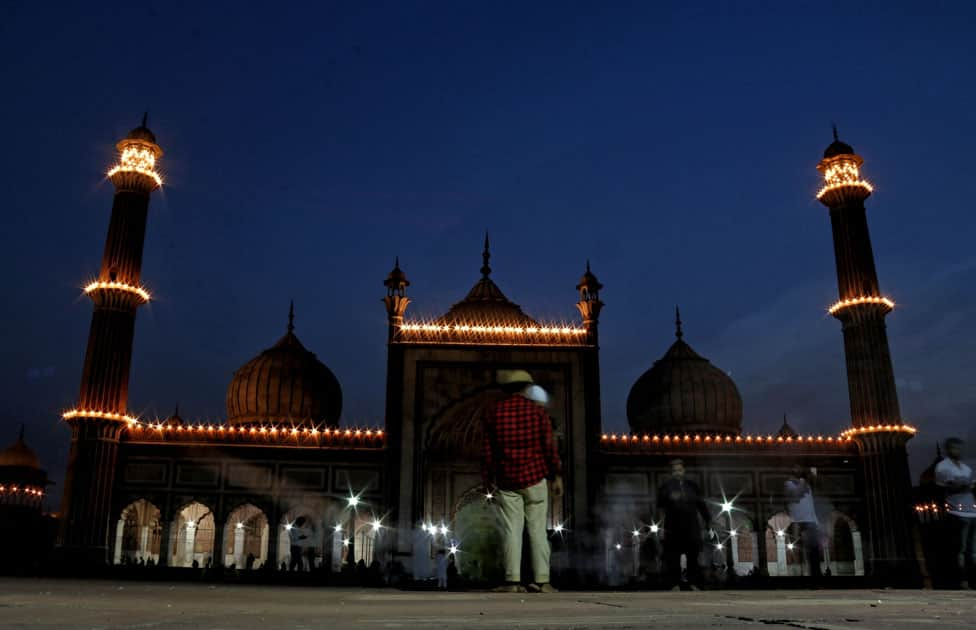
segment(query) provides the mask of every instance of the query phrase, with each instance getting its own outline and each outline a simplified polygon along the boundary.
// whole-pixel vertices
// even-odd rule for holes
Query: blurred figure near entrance
[[[784,484],[784,493],[787,498],[788,509],[791,520],[798,525],[800,534],[801,542],[810,572],[811,581],[818,582],[822,579],[821,562],[821,537],[819,521],[816,513],[812,488],[817,476],[816,468],[806,468],[797,464],[792,467],[791,475]]]
[[[702,524],[709,526],[712,519],[698,485],[692,481],[685,478],[684,460],[676,459],[671,461],[671,478],[659,487],[657,501],[658,519],[663,521],[663,536],[664,556],[669,583],[673,591],[681,590],[682,580],[680,558],[682,554],[686,556],[687,581],[691,590],[700,590],[702,583],[702,573],[699,557],[702,546]],[[714,538],[714,532],[709,528],[709,536]]]
[[[958,438],[948,438],[945,443],[946,457],[935,467],[935,483],[945,491],[945,506],[952,524],[954,538],[952,547],[955,551],[957,572],[960,588],[969,589],[968,571],[976,566],[976,498],[974,498],[974,479],[972,469],[961,460],[964,442]]]

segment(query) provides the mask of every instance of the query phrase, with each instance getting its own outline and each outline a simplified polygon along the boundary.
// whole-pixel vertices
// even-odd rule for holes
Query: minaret
[[[587,331],[588,341],[594,345],[598,345],[598,330],[599,316],[604,304],[599,298],[599,291],[604,287],[591,271],[589,259],[587,260],[585,272],[576,287],[579,294],[579,300],[576,305],[582,317],[584,326]]]
[[[861,453],[865,491],[869,554],[868,565],[869,573],[886,580],[918,578],[919,568],[915,556],[911,508],[911,489],[906,446],[915,431],[902,423],[884,319],[894,306],[880,291],[869,234],[864,203],[872,191],[871,185],[861,178],[859,170],[864,161],[848,144],[839,141],[835,126],[834,137],[817,168],[824,176],[825,184],[816,197],[830,210],[840,299],[828,311],[842,323],[847,371],[852,428],[845,433],[855,439]]]
[[[410,301],[406,294],[406,287],[410,284],[406,276],[399,266],[399,258],[396,257],[394,267],[384,282],[388,294],[383,298],[388,316],[388,341],[392,341],[403,322],[403,315]]]
[[[107,562],[107,537],[119,437],[126,422],[133,420],[127,412],[127,398],[136,309],[149,300],[149,294],[139,285],[145,232],[150,194],[163,183],[154,165],[162,152],[144,117],[142,123],[117,144],[120,161],[106,174],[115,187],[111,217],[99,276],[83,290],[93,300],[94,306],[77,407],[65,413],[64,418],[73,430],[62,507],[63,514],[60,544],[65,553],[91,563]]]

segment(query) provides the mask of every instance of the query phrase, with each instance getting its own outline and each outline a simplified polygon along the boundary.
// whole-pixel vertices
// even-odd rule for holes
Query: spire
[[[291,299],[288,317],[288,324],[287,329],[288,333],[292,333],[294,329],[294,301]]]
[[[395,264],[394,269],[399,269],[399,259],[398,254],[395,258]]]
[[[838,131],[837,128],[836,124],[832,122],[831,124],[832,126],[833,139],[835,142],[839,141]]]
[[[178,401],[175,405],[174,414],[172,414],[176,417],[179,417],[179,404]]]
[[[489,265],[490,254],[489,237],[487,230],[486,229],[483,254],[483,265],[480,271],[486,280],[492,271]]]
[[[146,110],[142,119],[141,127],[146,128],[147,128],[148,113]]]
[[[676,317],[675,321],[676,327],[676,338],[680,340],[683,337],[682,324],[679,307],[676,304],[675,311]]]
[[[20,442],[24,442],[25,427],[25,423],[21,423],[18,440]]]
[[[590,261],[588,258],[586,261],[586,272],[587,274],[591,273],[590,262]]]

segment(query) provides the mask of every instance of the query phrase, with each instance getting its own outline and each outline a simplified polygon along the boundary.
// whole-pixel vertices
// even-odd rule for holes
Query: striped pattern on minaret
[[[77,408],[64,417],[73,430],[65,483],[60,546],[81,555],[87,563],[104,563],[107,559],[111,499],[120,436],[128,408],[128,387],[137,307],[148,300],[148,293],[140,286],[143,251],[150,195],[162,183],[154,164],[163,153],[144,122],[118,143],[119,161],[107,174],[116,189],[101,266],[97,279],[84,289],[94,304]]]
[[[852,426],[860,427],[882,424],[901,424],[901,416],[885,325],[885,318],[892,305],[881,293],[869,233],[864,202],[872,191],[870,184],[860,178],[859,168],[863,162],[850,146],[835,139],[826,152],[818,168],[825,176],[825,186],[817,197],[830,211],[839,294],[839,301],[830,311],[842,323],[849,389]]]

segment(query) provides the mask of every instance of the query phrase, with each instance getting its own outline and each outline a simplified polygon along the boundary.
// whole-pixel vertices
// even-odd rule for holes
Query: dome
[[[154,134],[146,127],[148,114],[145,113],[141,125],[133,129],[127,134],[126,139],[131,140],[140,140],[149,142],[153,144],[157,143]]]
[[[39,458],[34,451],[27,446],[24,440],[24,431],[22,427],[17,441],[13,444],[0,452],[0,466],[32,468],[40,470],[40,462]]]
[[[849,145],[839,140],[836,125],[834,125],[832,129],[833,135],[833,141],[825,150],[823,155],[824,159],[832,158],[841,155],[854,155],[854,149]]]
[[[236,371],[228,389],[226,402],[229,425],[272,423],[313,424],[337,424],[342,408],[342,394],[340,384],[332,371],[303,346],[293,331],[291,311],[287,333],[274,346],[266,350]]]
[[[854,151],[851,146],[839,140],[836,140],[830,144],[824,152],[823,156],[825,159],[842,155],[853,155]]]
[[[435,321],[439,325],[464,325],[468,324],[521,327],[539,327],[538,323],[523,312],[519,306],[508,299],[490,277],[491,269],[489,265],[490,254],[488,238],[486,234],[483,256],[482,277],[472,288],[464,299],[452,306],[448,313]]]
[[[639,378],[632,387],[627,402],[627,413],[631,431],[636,434],[669,434],[702,433],[726,435],[737,435],[741,434],[742,400],[736,386],[727,374],[696,353],[682,338],[679,318],[678,323],[677,339],[664,356]]]

